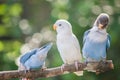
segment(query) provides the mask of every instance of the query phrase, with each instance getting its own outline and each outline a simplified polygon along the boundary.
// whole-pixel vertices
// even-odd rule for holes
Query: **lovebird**
[[[47,56],[48,51],[51,49],[52,45],[52,43],[48,43],[44,45],[40,48],[37,48],[32,50],[29,52],[28,52],[20,57],[20,63],[19,70],[24,70],[37,69],[43,69],[41,68],[45,67],[45,60]],[[24,78],[21,80],[30,80],[25,78]]]
[[[78,67],[77,63],[82,61],[82,58],[80,50],[80,46],[78,40],[74,34],[73,34],[72,30],[72,26],[68,21],[63,19],[58,19],[60,20],[57,20],[53,26],[54,30],[56,30],[57,34],[57,38],[56,42],[58,50],[62,59],[64,63],[62,67],[60,68],[63,70],[62,68],[64,68],[64,65],[71,64],[75,64],[77,70],[78,68]],[[81,71],[76,72],[74,73],[79,76],[83,75],[83,72]]]
[[[108,26],[107,28],[109,21],[109,15],[105,13],[101,13],[97,18],[94,24],[93,23],[93,27],[85,32],[84,34],[83,41],[83,46],[82,50],[83,56],[84,57],[86,62],[99,61],[97,62],[102,61],[106,60],[106,55],[107,51],[110,46],[110,42],[111,38],[109,34],[108,35],[107,30]]]

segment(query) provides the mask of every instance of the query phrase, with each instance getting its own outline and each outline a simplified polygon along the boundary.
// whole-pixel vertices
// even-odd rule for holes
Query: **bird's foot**
[[[24,70],[25,75],[28,71],[29,70]]]
[[[25,74],[28,72],[32,71],[30,70],[24,70]]]
[[[80,69],[84,67],[85,66],[87,66],[87,63],[83,65],[83,63],[78,62],[80,61],[76,61],[74,62],[76,71],[80,70],[79,69],[80,67]]]
[[[76,70],[78,70],[78,61],[76,61],[74,62]]]
[[[61,72],[64,72],[65,66],[66,64],[67,66],[66,62],[65,64],[62,64],[61,68]]]
[[[96,74],[98,74],[105,71],[104,70],[104,69],[106,62],[105,60],[101,60],[97,66],[96,67]]]
[[[85,62],[86,66],[88,63],[88,61],[86,59]]]
[[[47,67],[42,67],[41,71],[42,70],[43,71],[47,69]]]

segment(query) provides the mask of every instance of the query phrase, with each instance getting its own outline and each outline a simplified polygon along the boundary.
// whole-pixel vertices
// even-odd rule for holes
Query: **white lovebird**
[[[71,64],[75,63],[76,67],[76,70],[78,68],[76,64],[78,63],[76,62],[81,62],[82,60],[82,58],[80,50],[80,46],[78,41],[75,35],[73,34],[72,30],[72,26],[67,20],[59,19],[61,20],[57,20],[53,26],[54,30],[58,31],[57,32],[57,40],[56,44],[57,42],[57,47],[61,57],[64,63],[64,65],[67,64]],[[83,75],[83,71],[79,71],[77,72],[74,73],[79,76]]]

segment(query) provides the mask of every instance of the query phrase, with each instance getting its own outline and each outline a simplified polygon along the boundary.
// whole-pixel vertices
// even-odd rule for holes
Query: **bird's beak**
[[[55,31],[57,28],[57,27],[54,23],[53,28]]]
[[[99,24],[98,28],[101,29],[103,28],[103,25],[101,24]]]

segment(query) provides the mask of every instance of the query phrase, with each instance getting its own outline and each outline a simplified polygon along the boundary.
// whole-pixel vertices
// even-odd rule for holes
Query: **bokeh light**
[[[102,11],[100,6],[96,5],[94,6],[93,6],[91,10],[92,10],[92,11],[95,15],[99,15]]]
[[[69,19],[69,15],[65,12],[61,12],[58,14],[58,18],[63,19],[64,19],[68,20]]]
[[[88,25],[89,19],[88,19],[84,17],[80,17],[78,20],[79,25],[82,27],[86,27]]]
[[[106,6],[103,6],[103,11],[108,14],[111,15],[113,14],[113,10],[112,6],[108,5],[104,5]]]
[[[25,19],[24,19],[19,22],[19,26],[23,33],[26,34],[30,34],[31,32],[31,28],[27,20]]]

